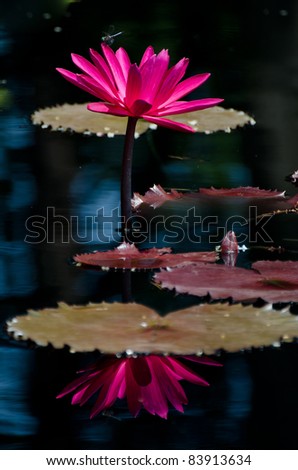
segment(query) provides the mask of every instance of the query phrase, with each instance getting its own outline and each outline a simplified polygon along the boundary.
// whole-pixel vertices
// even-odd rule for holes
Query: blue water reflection
[[[19,442],[20,448],[23,448],[23,439],[32,438],[37,431],[38,423],[38,419],[32,413],[31,409],[30,386],[30,382],[32,378],[32,358],[34,353],[31,351],[14,349],[10,347],[1,347],[0,352],[0,392],[1,410],[0,435],[5,441],[9,448],[12,442],[12,448],[16,448],[14,442]],[[6,367],[2,366],[6,363]]]

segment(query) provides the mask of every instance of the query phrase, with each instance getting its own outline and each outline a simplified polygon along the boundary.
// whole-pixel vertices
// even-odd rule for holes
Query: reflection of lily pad
[[[90,304],[86,306],[70,306],[62,303],[56,308],[51,308],[38,311],[31,311],[26,315],[17,317],[8,322],[8,332],[16,339],[31,340],[40,346],[52,345],[56,348],[68,346],[75,352],[84,352],[98,350],[104,353],[150,353],[161,354],[165,353],[186,355],[203,353],[212,354],[221,349],[233,352],[254,347],[268,346],[280,341],[290,341],[298,336],[298,326],[297,317],[290,314],[287,308],[281,311],[274,311],[271,305],[259,308],[237,304],[202,304],[168,314],[166,317],[160,317],[153,309],[133,303],[129,304],[113,303]]]
[[[64,104],[59,106],[40,109],[34,112],[32,116],[33,124],[40,125],[44,128],[48,127],[54,130],[64,131],[71,130],[79,133],[92,134],[99,136],[107,135],[112,138],[115,135],[124,135],[126,131],[127,118],[91,112],[87,108],[87,103],[81,104]],[[181,114],[177,116],[170,116],[171,120],[185,123],[192,126],[196,131],[201,132],[210,133],[220,130],[224,130],[228,132],[238,126],[242,126],[248,123],[254,124],[254,120],[244,112],[231,109],[226,109],[219,107],[214,107],[190,113]],[[145,132],[150,128],[155,129],[157,126],[143,120],[139,119],[137,124],[136,135],[137,136]]]
[[[191,266],[178,267],[170,271],[163,271],[155,275],[155,281],[165,288],[174,289],[179,293],[187,293],[192,295],[203,296],[209,295],[215,299],[225,299],[231,297],[236,301],[253,300],[260,298],[268,302],[298,302],[298,262],[292,261],[258,261],[252,265],[252,269],[246,269],[238,267],[232,267],[224,265],[216,265],[199,263]]]
[[[215,251],[205,252],[171,253],[171,248],[153,248],[145,250],[140,250],[133,244],[123,243],[114,249],[105,252],[101,251],[75,255],[74,260],[80,264],[99,268],[127,269],[135,270],[138,269],[154,269],[177,266],[188,262],[215,262],[217,259],[217,254]]]

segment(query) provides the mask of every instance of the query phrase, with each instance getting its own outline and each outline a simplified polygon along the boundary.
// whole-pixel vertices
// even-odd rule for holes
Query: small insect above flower
[[[106,43],[108,45],[112,45],[114,42],[115,38],[123,33],[122,31],[115,33],[114,34],[114,29],[115,29],[113,25],[112,24],[109,28],[108,32],[104,32],[104,34],[101,38],[102,42]]]

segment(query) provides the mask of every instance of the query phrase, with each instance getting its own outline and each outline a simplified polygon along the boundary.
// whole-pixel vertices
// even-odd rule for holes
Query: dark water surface
[[[185,55],[190,58],[189,74],[211,72],[211,78],[192,98],[203,96],[224,97],[224,107],[242,110],[253,116],[258,124],[227,133],[221,132],[211,135],[184,135],[165,129],[159,129],[142,136],[136,141],[133,172],[133,190],[142,193],[154,184],[178,188],[257,186],[264,189],[286,190],[288,195],[296,194],[295,188],[284,178],[298,169],[298,53],[298,2],[272,0],[243,2],[210,0],[199,6],[198,12],[180,2],[125,2],[118,4],[88,0],[82,2],[14,0],[1,5],[0,28],[0,195],[0,319],[3,326],[6,320],[29,309],[55,306],[57,302],[79,303],[122,300],[122,273],[88,271],[75,268],[69,261],[75,253],[117,246],[117,235],[113,228],[104,234],[115,238],[111,245],[92,224],[84,231],[83,217],[96,215],[98,209],[104,207],[107,215],[119,204],[119,183],[123,138],[100,138],[51,132],[31,125],[30,116],[36,109],[66,102],[86,102],[90,97],[61,79],[54,67],[76,68],[70,62],[70,51],[86,55],[89,47],[98,48],[102,33],[112,23],[117,31],[125,31],[117,43],[127,49],[131,57],[138,61],[144,49],[151,43],[157,50],[168,47],[173,64]],[[95,358],[91,355],[70,355],[67,350],[37,349],[11,342],[2,328],[0,340],[0,449],[296,449],[296,437],[298,376],[297,372],[298,350],[296,343],[239,354],[223,354],[219,359],[225,367],[199,369],[211,386],[207,389],[185,383],[189,402],[183,414],[171,410],[167,421],[142,412],[138,418],[132,418],[124,403],[117,404],[111,416],[99,416],[89,421],[90,406],[72,407],[69,399],[55,400],[57,393],[74,378],[77,369]],[[132,294],[134,300],[164,313],[197,303],[198,299],[158,290],[151,282],[151,273],[132,274]],[[275,245],[297,252],[297,216],[281,217],[270,222],[268,229]],[[25,243],[27,218],[32,216],[44,217],[48,239],[40,243]],[[198,247],[184,239],[175,245],[175,251],[203,250],[212,248],[206,242]],[[78,221],[78,226],[74,225],[72,237],[66,238],[60,223],[62,217]],[[257,259],[253,251],[244,254],[241,262],[245,264]],[[157,245],[164,246],[161,233]]]

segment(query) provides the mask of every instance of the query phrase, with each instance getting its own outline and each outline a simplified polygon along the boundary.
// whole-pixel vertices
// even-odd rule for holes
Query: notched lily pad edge
[[[266,302],[263,298],[259,297],[238,300],[234,300],[232,296],[227,297],[223,298],[216,298],[212,297],[209,293],[203,296],[193,294],[184,292],[177,292],[174,288],[162,287],[160,282],[154,280],[154,279],[150,282],[153,286],[160,290],[166,290],[171,292],[177,297],[194,297],[197,299],[199,304],[210,303],[208,304],[217,303],[227,303],[230,305],[242,304],[244,306],[248,305],[252,305],[256,307],[268,305],[272,305],[272,309],[277,310],[281,310],[286,307],[290,307],[290,313],[294,315],[298,315],[298,302],[293,301],[283,302],[276,302],[272,303]]]
[[[90,126],[87,125],[85,129],[77,123],[75,126],[64,126],[54,122],[56,118],[50,113],[56,112],[56,113],[59,118],[59,113],[66,108],[76,107],[80,107],[87,117],[89,113],[86,108],[87,103],[75,103],[71,104],[65,103],[42,108],[38,108],[31,114],[30,118],[33,125],[38,126],[42,129],[52,132],[61,132],[71,134],[69,135],[79,134],[87,136],[104,137],[112,138],[116,136],[124,136],[125,134],[126,124],[124,124],[123,129],[121,129],[122,125],[118,127],[117,122],[118,120],[122,121],[126,118],[108,115],[107,122],[107,126],[102,126],[102,130],[97,132],[90,129]],[[145,120],[139,119],[134,136],[136,140],[143,134],[151,130],[156,130],[158,126],[156,124],[147,122]],[[109,127],[108,119],[114,119],[113,128]],[[101,121],[104,121],[105,116],[100,113]],[[65,121],[65,117],[62,115],[63,121]],[[51,114],[47,115],[47,112]]]
[[[113,353],[104,351],[103,349],[95,348],[93,350],[77,351],[66,343],[60,347],[54,346],[51,341],[43,344],[36,342],[30,338],[13,329],[12,325],[14,325],[18,322],[14,316],[12,319],[7,321],[4,329],[9,337],[18,344],[22,342],[25,347],[32,349],[46,348],[50,350],[65,350],[72,354],[89,354],[98,353],[102,355],[114,355],[119,358],[124,357],[133,357],[153,355],[158,356],[174,356],[193,355],[198,357],[207,356],[214,356],[218,357],[224,354],[251,353],[255,351],[262,351],[266,349],[279,348],[286,344],[298,344],[298,336],[282,335],[270,344],[266,344],[262,345],[245,347],[234,350],[230,350],[223,348],[219,348],[210,353],[205,353],[203,349],[197,350],[192,353],[180,354],[169,352],[140,352],[129,349],[130,350],[117,351]],[[298,303],[288,302],[290,303],[267,303],[260,299],[252,303],[244,301],[238,302],[234,302],[224,299],[211,299],[210,302],[203,302],[201,303],[238,305],[247,306],[252,305],[257,308],[261,305],[269,310],[281,311],[285,310],[294,315],[298,315]],[[147,329],[164,329],[161,324],[157,327],[154,324]],[[64,302],[58,302],[57,306],[62,305],[72,307]],[[91,303],[81,306],[82,308],[94,305]],[[297,308],[297,312],[293,313],[291,310],[292,307]],[[35,310],[28,310],[28,314],[38,312]],[[110,302],[112,304],[118,302]],[[165,316],[160,319],[166,318]],[[163,326],[167,329],[166,325]]]
[[[243,127],[249,124],[252,126],[256,124],[255,118],[241,111],[236,110],[233,108],[223,108],[219,106],[214,106],[213,108],[199,111],[199,119],[196,111],[172,116],[169,117],[174,121],[186,123],[192,126],[195,132],[209,134],[220,131],[229,133],[238,127]],[[97,132],[91,129],[94,123],[91,124],[84,129],[79,122],[75,122],[72,126],[66,126],[60,125],[54,121],[59,119],[59,113],[65,123],[65,110],[69,109],[76,108],[77,112],[89,114],[86,107],[87,103],[63,103],[44,108],[40,108],[34,111],[31,116],[32,123],[39,126],[43,129],[47,129],[51,131],[56,131],[81,134],[83,135],[101,137],[106,136],[111,138],[117,135],[125,135],[125,131],[126,125],[122,130],[122,125],[117,128],[117,120],[123,120],[123,117],[113,116],[114,121],[111,129],[108,124]],[[204,111],[210,117],[208,113],[216,113],[219,115],[212,118],[216,120],[222,114],[231,114],[234,119],[237,115],[238,119],[223,125],[221,123],[215,128],[204,126],[201,121]],[[136,139],[141,135],[151,130],[155,130],[159,127],[154,123],[150,123],[145,120],[140,118],[138,122],[135,134]],[[57,116],[50,115],[55,111]],[[104,120],[103,114],[100,119]]]
[[[60,132],[71,135],[81,134],[82,135],[92,137],[103,137],[105,136],[109,138],[112,138],[116,136],[122,136],[122,134],[112,133],[97,132],[93,132],[87,129],[81,132],[79,132],[75,130],[70,127],[65,127],[61,126],[55,127],[51,124],[47,124],[43,121],[37,122],[32,119],[32,121],[33,125],[38,126],[42,129],[51,132]],[[135,138],[139,137],[139,133],[135,133]]]

